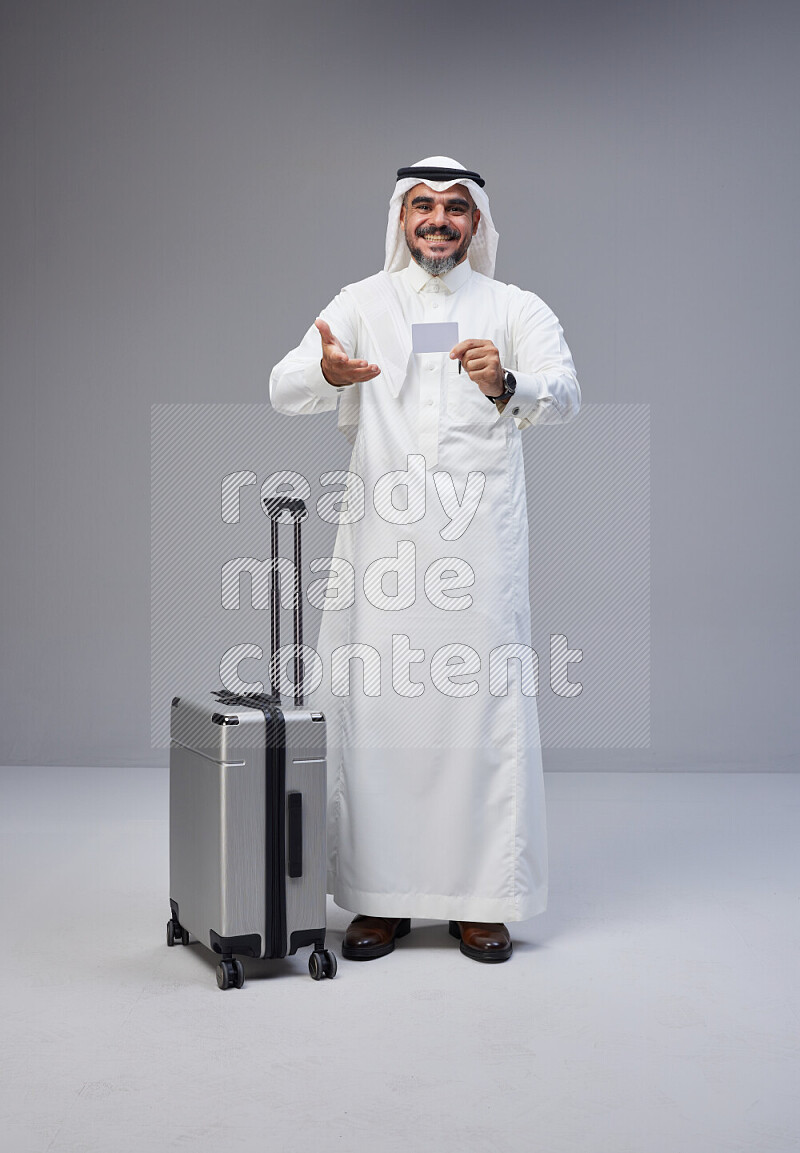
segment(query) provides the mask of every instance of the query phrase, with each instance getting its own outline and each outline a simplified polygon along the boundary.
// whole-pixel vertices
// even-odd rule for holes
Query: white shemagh
[[[443,181],[436,181],[421,177],[419,181],[411,177],[405,177],[397,181],[390,203],[386,241],[384,270],[388,272],[400,271],[410,263],[411,257],[400,221],[403,194],[418,183],[424,183],[436,192],[443,192],[457,184],[461,184],[468,189],[481,213],[481,220],[468,250],[468,261],[474,270],[493,279],[496,254],[499,237],[492,220],[488,198],[484,190],[470,179],[454,179]],[[415,163],[412,167],[429,168],[446,168],[466,170],[458,161],[446,156],[431,156]]]

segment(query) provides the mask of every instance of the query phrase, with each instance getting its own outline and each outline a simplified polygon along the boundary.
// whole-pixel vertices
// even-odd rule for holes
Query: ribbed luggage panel
[[[256,710],[241,710],[240,725],[228,727],[211,722],[212,714],[218,710],[210,696],[208,701],[199,702],[183,699],[173,710],[173,733],[184,739],[194,737],[202,747],[191,749],[173,737],[170,756],[170,897],[178,906],[181,925],[204,944],[213,948],[212,932],[223,938],[259,934],[263,956],[266,914],[264,719]],[[236,729],[238,740],[231,740]]]
[[[220,855],[221,885],[221,917],[219,933],[220,937],[234,937],[258,933],[264,939],[266,871],[264,865],[264,841],[266,816],[263,756],[260,751],[250,750],[246,765],[225,765],[221,777],[221,840]]]
[[[326,724],[319,713],[314,714],[304,710],[288,710],[284,713],[286,729],[286,821],[286,845],[290,844],[290,816],[289,799],[293,793],[302,797],[302,875],[295,877],[286,875],[286,889],[287,952],[291,950],[292,933],[316,930],[324,934],[326,915]]]
[[[208,928],[221,920],[220,821],[220,764],[173,742],[170,753],[170,898],[178,905],[181,923],[190,933],[204,944],[209,945]]]

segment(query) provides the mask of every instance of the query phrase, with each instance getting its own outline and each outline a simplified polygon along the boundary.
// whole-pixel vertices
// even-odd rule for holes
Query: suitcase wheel
[[[319,951],[315,950],[310,954],[308,966],[310,975],[316,982],[325,978],[332,979],[335,977],[337,970],[337,963],[335,955],[329,950]]]
[[[185,946],[189,944],[189,933],[173,920],[169,920],[167,924],[166,939],[168,947],[172,947],[179,943]]]
[[[244,971],[242,963],[237,959],[225,959],[220,962],[216,969],[216,979],[219,988],[223,990],[233,987],[240,988],[244,985]]]

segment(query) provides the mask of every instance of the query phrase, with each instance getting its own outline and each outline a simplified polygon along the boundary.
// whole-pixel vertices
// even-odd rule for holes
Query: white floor
[[[160,771],[50,769],[0,771],[0,830],[2,834],[2,925],[5,942],[0,1079],[2,1149],[22,1153],[259,1150],[534,1150],[538,1153],[789,1153],[800,1148],[799,879],[800,776],[699,774],[554,774],[547,777],[551,847],[551,896],[548,914],[515,929],[515,954],[508,964],[485,967],[462,957],[443,924],[419,921],[392,956],[363,965],[340,961],[336,981],[311,982],[304,955],[281,962],[246,963],[247,985],[224,993],[216,988],[212,956],[198,945],[168,950],[163,940],[168,909],[167,773]],[[329,941],[337,953],[349,915],[330,906]]]

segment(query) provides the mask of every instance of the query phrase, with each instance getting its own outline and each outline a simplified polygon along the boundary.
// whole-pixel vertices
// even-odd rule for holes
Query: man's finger
[[[480,371],[497,363],[495,358],[473,352],[466,355],[462,358],[462,363],[465,369],[469,371]]]
[[[371,379],[372,379],[380,374],[380,370],[377,366],[373,365],[367,368],[355,371],[352,375],[353,377],[352,383],[364,382]]]
[[[365,360],[355,360],[348,358],[344,351],[338,351],[334,350],[324,357],[325,361],[335,365],[340,371],[353,372],[358,372],[368,370],[377,369],[377,365],[371,365]]]
[[[314,323],[322,339],[323,344],[332,345],[340,348],[341,344],[332,332],[327,322],[320,318],[317,318]]]
[[[464,370],[470,378],[476,381],[482,379],[486,376],[496,376],[498,372],[498,367],[496,363],[483,361],[475,362],[469,362],[463,361]]]
[[[338,387],[351,384],[364,382],[372,379],[380,374],[381,370],[376,364],[369,364],[365,361],[339,360],[328,358],[322,362],[323,373],[328,381]]]
[[[471,349],[487,347],[485,346],[495,347],[491,341],[473,338],[462,341],[457,344],[450,350],[450,359],[461,359],[465,353]]]

